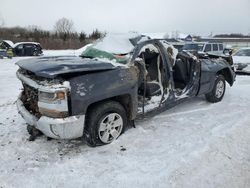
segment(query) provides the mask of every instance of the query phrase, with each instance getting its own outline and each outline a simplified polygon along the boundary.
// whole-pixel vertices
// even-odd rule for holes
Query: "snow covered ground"
[[[237,187],[246,188],[250,187],[250,118],[249,114],[250,98],[250,76],[238,76],[235,84],[232,88],[228,87],[223,101],[216,104],[207,103],[203,97],[196,98],[152,118],[137,122],[136,127],[129,130],[113,143],[102,147],[91,148],[85,145],[79,140],[55,140],[47,141],[45,137],[41,137],[33,142],[29,142],[24,120],[18,115],[15,104],[21,85],[14,75],[17,68],[14,63],[21,58],[14,58],[10,60],[0,60],[0,187],[6,188],[13,187],[128,187],[198,187]],[[60,52],[48,52],[52,55]]]

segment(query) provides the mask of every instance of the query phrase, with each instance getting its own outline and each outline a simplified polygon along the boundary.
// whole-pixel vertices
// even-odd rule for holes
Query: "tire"
[[[33,56],[38,56],[38,52],[36,51],[34,51],[33,54]]]
[[[217,75],[216,78],[213,88],[211,92],[205,95],[207,101],[212,103],[216,103],[221,101],[223,99],[225,92],[226,88],[226,84],[225,79],[223,75]]]
[[[86,125],[84,130],[83,137],[84,141],[90,146],[92,147],[99,146],[111,143],[112,142],[118,138],[124,131],[126,126],[127,126],[128,120],[125,109],[124,108],[121,104],[115,101],[109,101],[93,106],[89,111],[86,118]]]

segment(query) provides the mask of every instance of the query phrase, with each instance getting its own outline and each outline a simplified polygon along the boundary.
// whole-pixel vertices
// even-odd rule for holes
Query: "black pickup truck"
[[[164,40],[152,40],[141,36],[131,37],[122,37],[120,41],[116,39],[114,43],[107,45],[111,41],[105,38],[85,50],[80,57],[63,56],[59,57],[42,57],[22,60],[17,63],[20,68],[17,72],[17,76],[23,84],[23,89],[17,102],[19,112],[28,124],[28,132],[32,135],[37,131],[41,132],[50,138],[61,139],[68,139],[81,138],[91,146],[107,144],[115,140],[136,118],[159,113],[189,98],[200,95],[205,95],[207,100],[213,103],[221,101],[225,92],[226,80],[231,87],[235,80],[235,74],[225,59],[205,57],[199,58],[187,52],[178,52]]]

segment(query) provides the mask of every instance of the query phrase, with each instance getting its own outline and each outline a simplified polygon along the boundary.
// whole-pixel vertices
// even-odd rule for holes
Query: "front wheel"
[[[118,138],[122,133],[127,125],[127,121],[128,123],[126,112],[123,106],[119,103],[115,101],[108,101],[97,105],[93,106],[87,114],[86,125],[84,132],[84,139],[87,143],[88,145],[93,147],[95,146],[108,144],[112,142]]]
[[[216,78],[213,88],[211,92],[205,95],[207,101],[213,103],[220,102],[224,96],[226,88],[226,84],[225,79],[223,75],[217,75]]]

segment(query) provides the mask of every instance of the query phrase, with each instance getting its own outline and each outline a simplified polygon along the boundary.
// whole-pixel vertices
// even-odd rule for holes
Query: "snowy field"
[[[24,120],[18,115],[15,104],[21,85],[15,76],[16,67],[15,62],[22,58],[14,58],[10,60],[0,60],[0,184],[1,188],[18,187],[22,188],[33,187],[88,187],[126,187],[130,188],[135,187],[183,187],[198,188],[205,187],[246,188],[250,187],[250,114],[249,110],[250,102],[250,76],[238,76],[235,84],[232,88],[228,87],[223,101],[216,104],[207,103],[203,97],[193,99],[159,115],[136,123],[136,129],[130,129],[112,144],[101,147],[91,148],[85,145],[79,140],[66,141],[56,140],[47,141],[45,137],[40,137],[34,142],[27,141],[28,136]],[[46,55],[63,55],[61,51],[45,51]],[[67,50],[67,54],[76,53]]]

